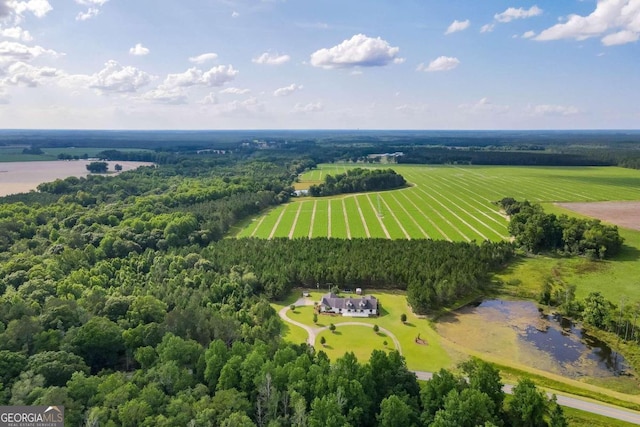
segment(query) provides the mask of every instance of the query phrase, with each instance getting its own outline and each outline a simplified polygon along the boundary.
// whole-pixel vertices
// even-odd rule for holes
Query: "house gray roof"
[[[345,310],[350,309],[364,309],[377,310],[378,306],[378,302],[376,298],[369,295],[357,298],[347,297],[343,299],[332,293],[330,293],[323,296],[321,300],[321,305],[331,308],[336,308]]]

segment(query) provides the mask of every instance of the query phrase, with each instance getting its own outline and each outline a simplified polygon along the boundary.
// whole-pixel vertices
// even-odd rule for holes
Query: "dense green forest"
[[[406,179],[391,169],[369,169],[355,168],[349,170],[342,174],[333,175],[327,175],[322,183],[309,186],[309,195],[316,197],[329,196],[337,194],[351,193],[384,190],[399,188],[406,185]]]

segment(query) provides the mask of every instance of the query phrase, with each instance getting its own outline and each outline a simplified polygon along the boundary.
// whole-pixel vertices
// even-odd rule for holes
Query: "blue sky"
[[[0,0],[0,128],[153,129],[356,129],[638,129],[640,121],[640,0],[546,0],[542,1],[378,0]]]

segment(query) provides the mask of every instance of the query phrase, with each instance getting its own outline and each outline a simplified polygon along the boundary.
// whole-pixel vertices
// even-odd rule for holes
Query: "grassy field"
[[[396,336],[401,345],[402,352],[410,369],[434,371],[444,367],[450,367],[454,363],[449,352],[441,345],[440,338],[427,319],[416,317],[410,310],[404,293],[399,292],[395,293],[371,291],[370,293],[378,298],[382,307],[382,315],[376,318],[349,318],[320,315],[317,324],[313,324],[313,307],[298,307],[293,311],[287,311],[289,318],[316,328],[328,326],[332,323],[337,325],[336,332],[324,331],[317,336],[315,346],[317,350],[325,351],[332,360],[342,356],[348,351],[353,351],[360,361],[367,361],[373,349],[384,349],[391,350],[395,348],[392,339],[381,332],[377,335],[370,327],[356,326],[339,326],[339,322],[355,321],[379,326],[388,330]],[[307,334],[300,328],[287,323],[287,329],[283,331],[283,338],[288,341],[299,343],[306,341]],[[278,310],[294,302],[301,293],[297,292],[285,301],[278,304],[273,304],[274,309]],[[312,292],[310,298],[316,302],[320,299],[320,293]],[[416,344],[415,339],[419,335],[427,344]],[[399,319],[403,313],[407,315],[407,321],[404,325]],[[320,343],[320,336],[325,336],[327,342],[324,348]],[[383,344],[387,340],[387,347]]]
[[[511,197],[539,202],[622,200],[640,200],[640,175],[639,171],[610,167],[552,168],[546,167],[445,166],[393,165],[394,169],[406,178],[412,186],[399,190],[340,196],[319,199],[301,198],[270,211],[265,218],[258,218],[238,233],[238,237],[254,236],[262,238],[285,237],[336,237],[340,238],[377,237],[395,239],[428,238],[456,241],[485,240],[497,241],[508,238],[507,221],[492,202],[505,197]],[[327,174],[341,173],[355,166],[344,164],[320,165],[320,167],[303,175],[295,187],[302,188],[322,180]]]
[[[43,154],[39,155],[23,154],[22,150],[27,147],[10,146],[6,147],[0,147],[0,162],[15,162],[38,161],[46,161],[57,160],[59,154],[67,154],[73,156],[83,156],[86,154],[89,158],[96,157],[99,152],[112,149],[112,148],[78,147],[42,148]],[[126,148],[117,150],[125,152],[132,151],[147,151],[149,150],[137,149],[129,149]]]

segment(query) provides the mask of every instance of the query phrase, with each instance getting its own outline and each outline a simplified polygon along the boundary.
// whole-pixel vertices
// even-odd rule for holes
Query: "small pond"
[[[586,376],[595,377],[608,377],[625,375],[630,372],[629,366],[623,357],[599,340],[586,334],[579,326],[557,315],[546,315],[540,312],[534,303],[525,301],[486,300],[479,304],[466,307],[441,319],[438,325],[438,331],[447,339],[468,348],[506,358],[521,364],[575,378]]]

